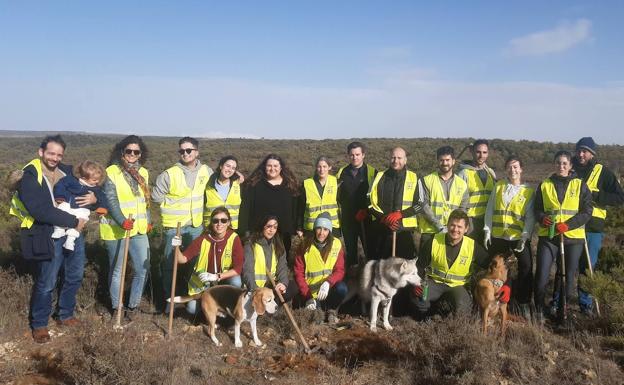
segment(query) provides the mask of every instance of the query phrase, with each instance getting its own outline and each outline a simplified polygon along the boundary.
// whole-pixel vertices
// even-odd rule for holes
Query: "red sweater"
[[[244,258],[244,250],[240,238],[231,230],[227,230],[225,237],[221,240],[217,240],[213,238],[206,232],[205,232],[193,241],[182,253],[187,258],[188,262],[198,256],[201,250],[202,241],[206,239],[211,242],[209,253],[208,272],[213,273],[221,273],[221,258],[227,241],[231,236],[235,236],[232,253],[232,269],[234,270],[240,275],[242,271]],[[216,248],[216,261],[217,271],[214,271],[215,261],[215,246]]]
[[[305,278],[305,260],[303,254],[295,256],[294,273],[294,277],[302,296],[306,299],[312,298],[311,292]],[[345,275],[344,266],[344,247],[341,248],[334,266],[332,272],[326,280],[330,285],[331,288],[337,283],[343,280]],[[335,239],[334,242],[340,242],[340,239]],[[312,245],[309,247],[317,247]]]

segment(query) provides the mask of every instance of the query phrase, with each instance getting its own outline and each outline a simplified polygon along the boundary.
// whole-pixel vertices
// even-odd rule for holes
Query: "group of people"
[[[238,171],[238,158],[229,155],[220,159],[216,172],[200,161],[199,141],[188,136],[179,140],[179,162],[158,175],[152,188],[145,164],[149,151],[141,138],[130,134],[114,146],[106,168],[87,159],[73,170],[61,162],[67,145],[59,135],[44,138],[36,158],[11,176],[15,191],[11,203],[11,213],[20,219],[22,256],[33,265],[34,279],[29,320],[35,342],[49,341],[48,325],[54,288],[60,288],[55,317],[57,324],[70,327],[81,324],[74,314],[77,291],[81,284],[85,260],[83,228],[92,210],[99,215],[100,238],[104,241],[110,262],[109,285],[111,308],[117,310],[125,239],[129,236],[129,254],[133,272],[130,293],[124,308],[130,319],[140,303],[150,262],[148,234],[152,229],[150,204],[159,204],[164,232],[164,256],[160,265],[165,297],[170,297],[173,264],[194,263],[187,285],[188,294],[196,294],[213,285],[225,284],[248,288],[271,287],[295,306],[325,310],[329,323],[337,319],[336,311],[346,294],[345,269],[371,259],[392,257],[415,258],[427,287],[408,287],[409,309],[419,319],[435,313],[470,310],[469,280],[476,270],[487,267],[491,255],[513,252],[518,259],[518,276],[501,288],[501,300],[515,299],[523,316],[530,318],[530,304],[533,296],[535,320],[542,321],[549,270],[560,254],[559,235],[564,238],[566,275],[570,278],[588,268],[581,256],[587,243],[592,264],[596,263],[602,240],[606,207],[624,203],[624,194],[614,174],[596,160],[596,143],[589,136],[578,141],[575,156],[565,150],[555,154],[555,173],[533,189],[522,182],[523,162],[514,155],[505,161],[506,177],[499,179],[487,163],[490,143],[480,139],[471,146],[473,161],[460,164],[456,174],[454,149],[446,145],[436,150],[437,170],[421,178],[407,166],[407,152],[401,147],[392,148],[388,169],[379,171],[365,162],[366,148],[362,142],[351,142],[346,149],[349,163],[331,176],[332,164],[326,156],[317,158],[314,175],[300,183],[280,155],[268,154],[247,178]],[[566,289],[556,291],[553,300],[555,307],[573,292],[574,279],[568,279]],[[579,288],[579,301],[582,311],[591,312],[592,298]],[[534,276],[531,236],[536,225],[539,238]],[[187,311],[195,314],[198,305],[189,301]],[[291,254],[293,237],[303,237]],[[420,245],[416,248],[414,234],[420,232]],[[358,239],[365,256],[358,256]]]

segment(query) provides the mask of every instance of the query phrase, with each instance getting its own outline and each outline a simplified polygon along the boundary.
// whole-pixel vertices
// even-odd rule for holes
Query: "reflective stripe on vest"
[[[559,202],[555,186],[551,179],[547,178],[541,185],[541,190],[545,214],[554,216],[554,223],[564,222],[578,213],[580,202],[581,187],[583,182],[577,178],[570,180],[566,190],[563,202]],[[569,238],[577,239],[581,239],[585,238],[585,231],[584,226],[579,228],[567,231],[564,235]],[[548,227],[543,226],[540,222],[538,233],[539,236],[548,236]]]
[[[418,185],[417,173],[406,169],[406,173],[401,204],[401,210],[405,210],[412,207],[414,194]],[[383,212],[379,205],[378,196],[378,185],[385,172],[378,172],[369,190],[369,195],[370,205],[369,207],[378,212],[383,214]],[[417,217],[415,214],[414,216],[403,218],[401,222],[402,228],[409,229],[415,229],[417,226]]]
[[[449,214],[454,210],[460,208],[463,197],[467,189],[467,185],[465,181],[454,174],[449,191],[448,201],[444,196],[444,192],[438,172],[434,172],[422,178],[424,183],[429,192],[429,204],[434,215],[442,225],[447,225]],[[434,233],[438,232],[438,228],[423,216],[421,217],[420,228],[422,233]]]
[[[194,295],[204,290],[204,283],[199,278],[199,273],[208,272],[212,269],[208,265],[210,259],[209,256],[210,249],[212,244],[209,238],[204,238],[201,245],[200,253],[195,264],[193,273],[192,273],[188,283],[188,295]],[[218,273],[223,273],[231,269],[233,262],[233,245],[235,240],[238,236],[236,233],[232,233],[226,242],[226,244],[221,257],[221,271]]]
[[[253,243],[254,267],[254,278],[255,282],[258,287],[264,287],[265,283],[269,281],[266,272],[266,258],[263,247],[257,243]],[[272,254],[271,259],[271,263],[270,270],[273,277],[275,277],[277,266],[277,257],[275,253],[275,249],[273,245],[271,245]]]
[[[493,189],[494,185],[494,181],[491,175],[487,172],[487,178],[486,183],[484,186],[478,172],[476,170],[468,169],[463,169],[467,177],[467,183],[469,194],[469,208],[467,213],[469,217],[481,217],[485,215],[488,200]]]
[[[496,183],[494,191],[495,196],[494,209],[492,219],[492,236],[498,238],[509,240],[519,240],[524,229],[526,212],[527,208],[533,197],[535,192],[533,188],[522,186],[516,195],[512,199],[507,206],[504,205],[503,196],[504,191],[508,183],[504,181],[500,181]]]
[[[595,164],[589,177],[586,182],[588,187],[591,192],[599,192],[600,190],[598,186],[598,182],[603,168],[602,164]],[[606,219],[607,213],[606,208],[598,207],[595,202],[593,202],[594,206],[593,205],[592,217],[600,219]]]
[[[28,212],[22,201],[20,199],[17,190],[13,195],[10,203],[9,214],[16,217],[20,220],[20,228],[31,228],[35,221],[35,220]],[[37,182],[41,185],[43,184],[43,175],[40,158],[32,160],[22,168],[22,170],[26,168],[31,165],[36,169]]]
[[[328,254],[326,261],[323,261],[319,250],[312,244],[304,254],[305,266],[305,279],[310,289],[313,298],[317,299],[318,291],[320,286],[332,272],[342,246],[341,240],[337,238],[333,238],[331,249]]]
[[[210,216],[213,210],[223,205],[229,212],[231,219],[231,227],[234,229],[238,229],[238,224],[241,201],[240,184],[238,181],[232,181],[230,189],[227,198],[224,202],[220,195],[213,186],[208,185],[205,190],[206,202],[204,213],[204,223],[206,227],[210,225]]]
[[[126,180],[121,169],[116,165],[111,165],[106,170],[108,177],[115,186],[120,208],[123,214],[127,219],[131,213],[135,221],[133,229],[130,232],[130,236],[147,233],[147,206],[142,189],[138,186],[139,196],[135,196],[130,186]],[[125,237],[126,231],[109,216],[101,217],[100,224],[100,236],[102,240],[118,240]],[[139,173],[145,180],[146,185],[148,185],[148,171],[144,168],[140,166]]]
[[[369,189],[372,184],[373,180],[375,176],[375,172],[376,172],[375,168],[367,164],[366,163],[367,179]],[[350,165],[347,165],[340,168],[337,173],[336,177],[339,181],[342,174],[342,172]]]
[[[176,228],[179,221],[183,227],[190,224],[194,227],[201,227],[204,204],[204,193],[206,185],[210,176],[210,171],[208,167],[202,164],[197,172],[195,183],[192,189],[188,187],[183,169],[177,165],[170,168],[165,171],[169,177],[169,190],[165,196],[161,206],[161,211],[163,226],[169,228]]]
[[[330,216],[333,228],[339,228],[340,226],[338,216],[337,191],[337,178],[329,174],[321,197],[319,194],[314,179],[310,177],[303,182],[305,192],[306,204],[304,215],[304,230],[313,230],[314,220],[323,212],[327,212]]]
[[[446,252],[445,234],[439,233],[434,236],[432,244],[431,257],[431,265],[432,271],[429,275],[433,280],[439,283],[443,283],[451,287],[464,285],[468,280],[474,252],[474,241],[468,237],[463,237],[462,244],[458,256],[449,269]]]

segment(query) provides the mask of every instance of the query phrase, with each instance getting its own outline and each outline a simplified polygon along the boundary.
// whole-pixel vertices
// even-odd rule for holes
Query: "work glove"
[[[423,290],[422,286],[418,285],[420,286],[413,286],[412,291],[414,295],[415,296],[421,298],[423,294]]]
[[[312,299],[308,299],[305,304],[305,308],[308,310],[312,310],[312,311],[316,310],[316,302],[315,300],[311,298]]]
[[[150,222],[147,226],[147,228],[146,232],[149,233],[153,230],[153,226]]]
[[[563,234],[568,231],[569,231],[569,226],[564,222],[559,222],[561,223],[557,223],[555,227],[557,231],[559,234]]]
[[[205,285],[211,283],[209,282],[214,282],[218,281],[218,275],[216,274],[211,273],[207,272],[203,272],[199,274],[199,278]]]
[[[97,207],[95,211],[98,215],[103,216],[107,215],[108,214],[108,210],[106,208],[102,207]]]
[[[387,221],[389,225],[389,227],[392,227],[394,224],[399,222],[403,217],[402,213],[399,211],[395,211],[387,215]]]
[[[121,226],[124,230],[132,230],[134,225],[134,220],[128,218],[124,220]]]
[[[317,299],[320,301],[324,301],[327,297],[330,287],[330,286],[329,282],[326,281],[321,284],[321,285],[318,292]]]
[[[491,233],[488,231],[484,233],[484,246],[487,251],[491,244]]]
[[[355,215],[355,220],[359,222],[363,222],[368,216],[369,214],[367,209],[361,209],[357,211]]]
[[[442,226],[438,228],[438,232],[441,233],[446,234],[448,230],[446,226],[442,225]]]
[[[541,222],[544,227],[550,227],[553,223],[553,222],[549,215],[545,215],[542,220]]]
[[[510,299],[511,291],[510,285],[504,284],[501,288],[498,293],[498,300],[502,303],[508,303]]]
[[[171,246],[174,247],[178,247],[182,245],[182,237],[177,235],[173,237],[171,241]]]

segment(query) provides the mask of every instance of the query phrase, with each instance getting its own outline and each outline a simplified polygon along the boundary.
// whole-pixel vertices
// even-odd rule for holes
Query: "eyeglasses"
[[[268,224],[263,227],[266,229],[277,229],[278,227],[278,225],[276,224]]]
[[[213,218],[211,221],[212,224],[218,224],[219,222],[223,224],[225,224],[229,222],[229,219],[227,218]]]
[[[189,154],[198,149],[191,148],[187,148],[185,149],[179,149],[178,152],[181,155],[185,154],[183,153]]]
[[[125,149],[124,152],[127,155],[133,155],[137,156],[141,155],[141,150],[139,150]]]

